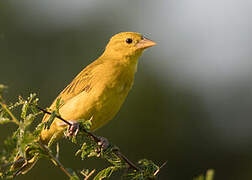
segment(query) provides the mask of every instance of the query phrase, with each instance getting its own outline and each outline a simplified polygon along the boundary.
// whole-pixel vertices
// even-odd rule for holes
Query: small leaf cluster
[[[205,175],[203,174],[202,174],[192,180],[213,180],[214,178],[214,170],[213,169],[209,169],[209,171],[208,169]]]
[[[6,104],[2,94],[0,94],[0,124],[3,125],[8,123],[12,123],[17,126],[16,130],[12,134],[12,135],[6,138],[3,144],[4,145],[0,154],[0,165],[1,163],[0,170],[1,170],[0,177],[4,179],[12,178],[18,173],[19,169],[25,170],[23,169],[28,166],[29,161],[31,162],[38,152],[40,152],[40,149],[36,142],[42,129],[43,129],[44,125],[43,123],[38,124],[34,129],[31,126],[37,116],[41,114],[36,107],[39,99],[36,98],[36,94],[30,94],[30,96],[25,99],[20,96],[19,97],[17,102],[13,104],[12,103],[8,105]],[[14,110],[20,110],[20,117],[14,115]],[[6,89],[6,86],[0,85],[0,92],[3,93],[3,89]]]
[[[155,175],[154,175],[157,170],[160,168],[151,161],[146,159],[141,160],[138,162],[139,166],[139,170],[129,169],[127,163],[122,160],[116,153],[119,149],[118,147],[110,143],[109,148],[108,146],[105,150],[98,145],[94,140],[92,137],[88,136],[86,132],[88,132],[92,124],[92,118],[89,120],[80,122],[80,130],[84,129],[84,131],[80,131],[80,132],[72,141],[77,144],[82,144],[80,148],[75,154],[77,157],[79,154],[82,159],[93,157],[98,157],[104,159],[110,163],[111,164],[110,166],[105,168],[96,174],[93,179],[95,180],[99,180],[106,179],[112,176],[112,174],[118,171],[126,169],[125,174],[122,175],[122,179],[133,179],[138,180],[151,179],[155,179]],[[92,171],[85,169],[85,176],[91,172],[93,172]]]

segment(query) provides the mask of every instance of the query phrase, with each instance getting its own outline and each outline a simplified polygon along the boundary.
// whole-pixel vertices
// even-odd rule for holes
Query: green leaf
[[[210,170],[207,170],[206,176],[206,180],[213,180],[214,178],[214,170],[212,169],[208,169]]]
[[[30,126],[34,119],[35,119],[36,115],[32,114],[29,114],[29,115],[25,117],[24,122],[25,129],[26,129]]]
[[[41,113],[41,112],[37,107],[39,99],[40,98],[37,98],[33,99],[30,105],[31,110],[33,114]]]
[[[57,160],[59,158],[59,154],[60,150],[59,143],[57,143],[56,146],[56,155],[55,156]]]
[[[25,155],[25,153],[26,147],[34,143],[34,139],[35,140],[31,133],[24,133],[22,138],[18,138],[18,148],[20,155],[24,157]]]
[[[24,136],[24,126],[22,122],[20,122],[20,123],[17,135],[18,141],[17,140],[17,145],[18,151],[23,158],[24,156],[24,154],[25,148],[22,142],[23,142]]]
[[[2,92],[8,88],[8,87],[2,84],[0,84],[0,94],[2,94]]]
[[[84,141],[81,147],[75,154],[77,156],[79,154],[81,154],[81,158],[84,159],[88,157],[98,156],[97,149],[99,148],[97,144],[92,140],[91,139],[86,137],[84,140]],[[78,133],[81,134],[83,136],[84,134],[82,133]]]
[[[102,157],[106,159],[109,162],[115,166],[119,166],[123,168],[127,167],[126,166],[125,162],[124,162],[112,151],[116,150],[120,149],[119,148],[111,144],[110,145],[106,150],[106,151],[102,153]]]
[[[13,122],[8,118],[4,117],[0,117],[0,124],[5,124],[11,122]]]
[[[77,176],[73,176],[69,179],[72,180],[79,180],[79,177]]]
[[[89,175],[90,172],[89,169],[84,169],[80,172],[84,177],[85,175],[85,177]]]
[[[23,99],[20,95],[19,97],[19,101],[18,101],[13,104],[12,102],[9,106],[9,110],[11,110],[17,108],[19,106],[24,104],[24,100]]]
[[[14,157],[16,156],[17,150],[17,132],[15,132],[12,134],[13,135],[8,137],[4,140],[4,144],[2,148],[1,147],[0,160],[1,164],[6,164],[13,161]]]
[[[82,128],[86,130],[86,131],[90,130],[91,126],[92,126],[92,122],[93,116],[88,120],[81,120],[77,121],[80,123],[80,129],[82,129]]]
[[[66,168],[66,170],[67,170],[69,174],[71,174],[70,180],[80,180],[76,173],[71,169],[70,168]]]
[[[23,104],[21,116],[22,119],[25,119],[28,109],[32,109],[30,110],[34,113],[33,114],[40,112],[39,111],[36,107],[37,104],[39,99],[34,97],[36,97],[36,94],[35,93],[31,93],[29,97],[28,96],[27,100],[23,100],[23,99],[20,95],[19,99],[19,103],[22,103]]]
[[[36,139],[37,136],[38,138],[41,132],[44,128],[45,126],[45,122],[41,122],[43,123],[38,124],[34,131],[33,130],[33,135]]]
[[[46,121],[45,127],[46,129],[50,129],[50,127],[52,123],[56,116],[56,111],[53,111],[50,116],[47,122]]]
[[[74,174],[70,179],[71,180],[80,180],[78,176],[76,175],[78,174]]]
[[[115,166],[111,166],[107,168],[102,170],[95,176],[93,180],[101,180],[107,178],[109,178],[113,173],[115,171],[119,169],[120,168]]]
[[[55,132],[48,143],[48,147],[50,147],[55,141],[56,143],[56,141],[58,137],[61,132],[56,132],[56,134]]]
[[[0,109],[0,124],[5,124],[11,122],[13,121],[10,119],[9,120],[9,115],[8,114],[4,109]]]
[[[23,119],[25,119],[28,108],[29,104],[28,105],[28,101],[25,101],[22,108],[21,117]]]
[[[213,180],[214,178],[214,170],[212,169],[208,169],[210,170],[207,170],[205,177],[204,174],[202,174],[192,180]]]
[[[61,98],[58,98],[56,101],[56,111],[59,116],[59,109],[63,104],[63,100],[62,102]]]
[[[140,160],[139,159],[138,163],[141,170],[139,171],[134,171],[127,174],[125,176],[131,179],[138,180],[151,179],[155,179],[155,176],[154,175],[157,170],[159,170],[159,167],[150,160],[144,159]]]
[[[38,100],[38,98],[34,99],[36,97],[36,93],[31,93],[29,97],[27,99],[29,104],[34,103],[36,103]]]

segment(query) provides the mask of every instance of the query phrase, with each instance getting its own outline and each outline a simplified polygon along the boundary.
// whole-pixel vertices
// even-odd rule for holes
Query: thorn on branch
[[[53,162],[66,174],[70,179],[72,176],[65,168],[58,159],[59,158],[54,157],[52,153],[50,151],[48,147],[40,142],[38,142],[40,147],[41,147],[42,151],[43,150],[48,154],[52,161]]]
[[[167,161],[165,161],[155,172],[153,175],[156,176],[160,171],[160,169],[164,167],[167,163]]]
[[[85,176],[84,180],[87,180],[95,173],[95,169],[93,169],[90,173],[86,175],[84,173],[83,175]]]

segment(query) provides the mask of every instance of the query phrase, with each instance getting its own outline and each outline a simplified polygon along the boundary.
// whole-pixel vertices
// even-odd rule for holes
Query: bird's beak
[[[145,49],[149,47],[156,46],[154,45],[158,44],[146,38],[143,38],[143,39],[139,41],[136,45],[138,49]]]

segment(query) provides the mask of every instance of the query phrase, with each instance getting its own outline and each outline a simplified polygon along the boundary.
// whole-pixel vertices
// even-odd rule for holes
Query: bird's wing
[[[57,99],[61,98],[60,99],[60,101],[63,102],[61,106],[61,108],[65,104],[71,99],[77,95],[84,91],[87,92],[88,92],[92,89],[91,84],[93,74],[92,72],[95,68],[95,66],[100,66],[98,65],[102,63],[99,61],[95,61],[89,65],[78,74],[69,85],[65,87],[65,88],[58,96],[54,101],[50,107],[49,109],[52,110],[54,110],[56,106]],[[49,116],[47,115],[45,115],[42,121],[46,121],[47,120]]]
[[[88,91],[90,88],[90,81],[92,77],[92,73],[88,70],[90,69],[85,69],[77,75],[69,85],[65,87],[65,88],[59,95],[56,99],[60,99],[59,98],[65,103],[68,103],[66,102],[80,93],[84,91]]]

